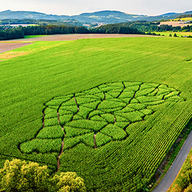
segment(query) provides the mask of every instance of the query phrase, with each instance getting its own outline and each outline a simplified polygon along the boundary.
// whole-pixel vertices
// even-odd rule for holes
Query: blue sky
[[[139,14],[152,15],[156,15],[165,13],[170,12],[179,12],[192,11],[192,4],[191,0],[184,0],[180,1],[174,0],[0,0],[2,1],[0,5],[0,11],[8,10],[9,9],[13,11],[23,10],[30,11],[36,11],[50,14],[69,15],[75,15],[86,12],[91,12],[105,10],[116,10],[128,13]]]

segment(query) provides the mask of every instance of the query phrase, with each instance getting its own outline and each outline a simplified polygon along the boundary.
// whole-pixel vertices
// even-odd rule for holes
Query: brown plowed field
[[[18,48],[31,44],[32,43],[1,43],[0,41],[0,53],[1,53],[12,50]]]
[[[180,26],[181,28],[188,25],[192,25],[191,23],[184,24],[186,23],[179,21],[167,21],[165,22],[161,22],[160,25],[172,25],[172,27],[175,27]]]
[[[35,38],[19,39],[14,41],[65,41],[81,39],[96,38],[108,38],[125,37],[152,37],[148,35],[131,34],[70,34],[66,35],[52,35],[44,36]]]

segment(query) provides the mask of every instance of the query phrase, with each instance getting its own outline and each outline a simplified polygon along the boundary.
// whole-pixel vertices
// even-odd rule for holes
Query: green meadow
[[[166,31],[168,32],[154,32],[158,35],[159,33],[159,35],[164,36],[170,36],[170,33],[173,38],[174,34],[176,34],[178,38],[179,37],[188,36],[186,37],[191,36],[192,36],[192,32],[172,32]]]
[[[18,158],[24,160],[37,162],[41,165],[47,165],[51,173],[57,171],[73,171],[83,178],[88,191],[142,191],[149,185],[157,169],[173,144],[192,116],[192,39],[182,38],[147,37],[129,38],[89,39],[70,41],[36,42],[21,48],[14,50],[16,57],[9,59],[0,62],[0,143],[0,168],[6,159]],[[2,53],[0,57],[4,58]]]
[[[27,35],[23,38],[33,38],[46,36],[48,35]]]

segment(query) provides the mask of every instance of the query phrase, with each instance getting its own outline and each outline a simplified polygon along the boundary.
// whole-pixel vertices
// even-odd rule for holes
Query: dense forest
[[[135,28],[127,26],[122,26],[119,24],[107,24],[109,25],[104,25],[97,28],[90,29],[90,32],[95,33],[103,33],[118,34],[141,34],[143,33],[139,30]]]
[[[24,33],[21,27],[17,28],[7,29],[3,29],[3,27],[1,27],[0,32],[0,40],[4,40],[15,39],[24,38]]]

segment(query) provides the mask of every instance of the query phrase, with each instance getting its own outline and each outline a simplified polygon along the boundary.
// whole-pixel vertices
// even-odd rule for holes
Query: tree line
[[[109,24],[101,26],[96,28],[88,29],[82,26],[77,26],[55,25],[44,25],[34,26],[22,27],[20,26],[15,28],[2,26],[0,28],[0,40],[16,39],[20,38],[24,38],[25,35],[43,35],[62,34],[72,34],[76,33],[80,34],[89,33],[96,33],[117,34],[145,34],[146,32],[150,33],[151,32],[164,32],[168,31],[177,32],[192,32],[192,26],[188,25],[181,28],[180,26],[174,27],[170,25],[158,25],[161,23],[157,22],[138,21],[135,21],[131,22],[122,23],[114,24]]]
[[[15,39],[24,38],[24,33],[22,29],[20,28],[13,28],[9,29],[1,29],[0,32],[0,40],[4,40]]]
[[[177,32],[183,29],[180,26],[174,27],[170,25],[160,25],[160,22],[155,22],[139,21],[131,21],[133,22],[128,22],[116,24],[115,25],[119,27],[128,27],[136,29],[139,31],[143,33],[148,32],[161,32],[170,31]]]
[[[78,27],[79,26],[71,26],[59,25],[61,26],[55,25],[41,25],[39,26],[34,26],[22,27],[20,26],[16,28],[6,28],[4,29],[0,28],[0,40],[6,40],[13,39],[24,38],[25,35],[45,35],[60,34],[64,34],[83,33],[89,33],[89,30],[86,28],[82,26]]]
[[[122,26],[118,24],[107,24],[109,25],[104,25],[97,28],[90,29],[90,32],[93,33],[102,33],[117,34],[142,34],[144,33],[138,30],[138,29],[127,26]]]
[[[62,34],[72,34],[76,33],[80,34],[91,33],[110,33],[129,34],[141,34],[141,32],[139,30],[125,26],[107,25],[97,28],[88,30],[88,29],[82,26],[78,26],[52,25],[42,25],[38,26],[34,26],[22,27],[20,26],[16,28],[12,28],[8,27],[7,28],[3,27],[0,28],[0,40],[16,39],[20,38],[24,38],[25,35],[43,35]]]
[[[137,29],[140,33],[151,32],[164,32],[168,31],[173,32],[192,32],[192,25],[188,25],[181,28],[180,26],[173,27],[172,25],[160,25],[160,22],[156,22],[138,21],[131,21],[133,22],[129,22],[107,25],[102,26],[96,29],[98,31],[103,30],[103,28],[117,28],[128,27],[132,29]]]

